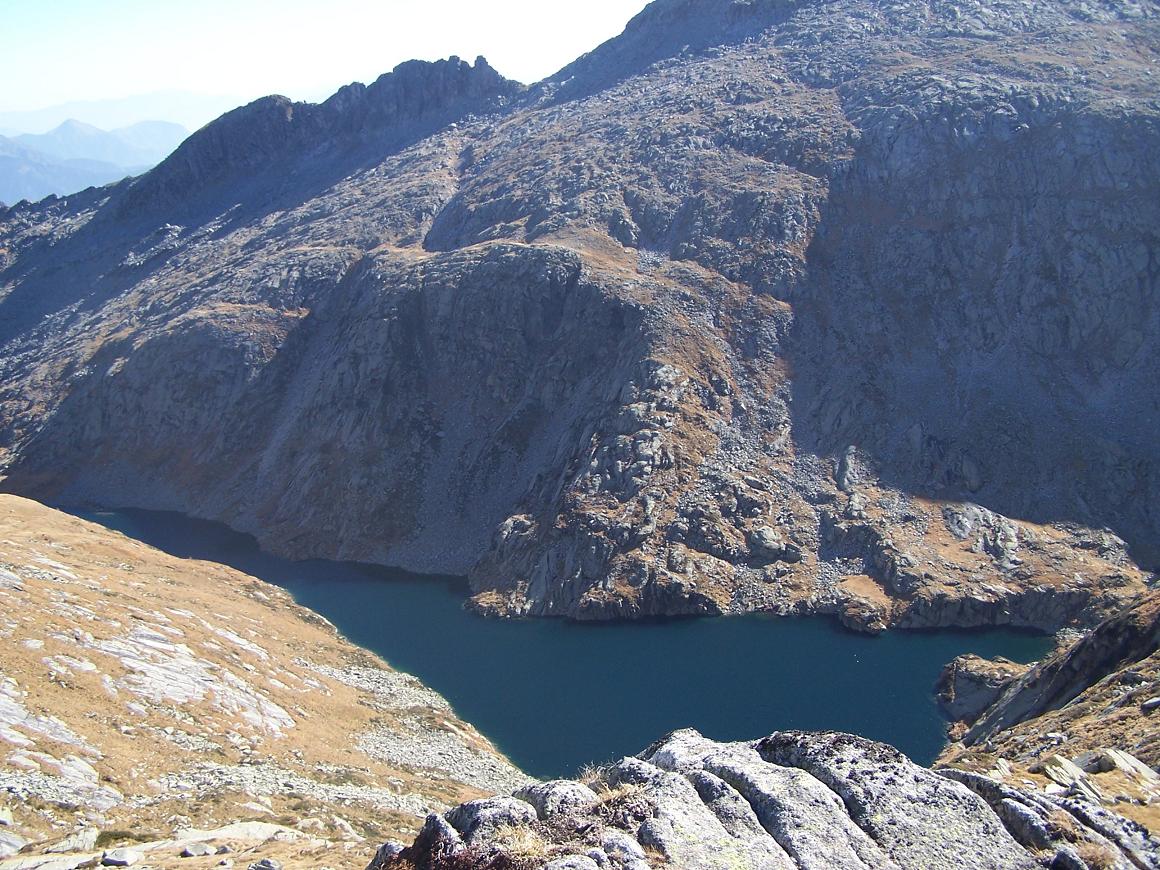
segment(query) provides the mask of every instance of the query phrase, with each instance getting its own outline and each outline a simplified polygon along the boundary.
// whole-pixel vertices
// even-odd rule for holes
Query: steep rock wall
[[[1155,365],[1147,353],[1156,324],[1157,110],[1147,71],[1156,61],[1156,4],[841,2],[782,4],[659,1],[635,20],[623,36],[526,92],[481,63],[409,64],[367,89],[346,89],[318,108],[269,100],[221,118],[143,180],[0,213],[0,412],[4,487],[44,497],[177,509],[226,521],[285,553],[375,560],[421,570],[468,571],[480,610],[592,618],[749,611],[834,613],[853,628],[1094,624],[1145,588],[1154,498]]]

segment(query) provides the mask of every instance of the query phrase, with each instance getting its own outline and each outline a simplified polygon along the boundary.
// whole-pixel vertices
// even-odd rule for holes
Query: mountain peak
[[[560,86],[568,96],[591,91],[641,71],[656,62],[688,50],[699,50],[748,38],[785,19],[807,0],[655,0],[630,20],[620,35],[609,40],[562,69],[546,81]]]
[[[523,86],[502,76],[480,55],[473,64],[451,55],[448,59],[435,61],[407,60],[369,85],[354,84],[344,87],[318,107],[346,130],[387,128],[399,123],[428,117],[467,112],[503,102],[523,90]]]
[[[499,74],[480,56],[473,65],[454,56],[445,60],[403,62],[368,86],[358,82],[345,86],[321,104],[294,102],[283,96],[267,96],[227,113],[190,136],[168,159],[147,175],[132,193],[133,204],[139,205],[143,198],[185,199],[195,188],[264,166],[275,158],[285,160],[322,146],[350,152],[369,147],[381,154],[428,134],[468,114],[496,109],[524,90],[524,86]]]
[[[96,126],[71,118],[64,121],[51,131],[48,135],[57,134],[88,135],[101,134],[105,132]]]

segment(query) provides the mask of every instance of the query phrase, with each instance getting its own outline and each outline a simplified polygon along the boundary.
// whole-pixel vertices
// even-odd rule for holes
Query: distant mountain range
[[[44,133],[71,119],[78,120],[105,130],[120,129],[141,121],[155,119],[179,124],[190,130],[195,130],[227,111],[249,101],[244,95],[209,95],[176,90],[168,90],[146,94],[99,100],[80,100],[34,109],[0,111],[0,135],[10,136],[20,133]]]
[[[91,186],[104,185],[147,170],[161,161],[189,134],[182,125],[161,121],[144,121],[109,132],[71,118],[47,133],[0,136],[0,201],[11,203],[24,199],[35,201],[51,194],[70,194]]]

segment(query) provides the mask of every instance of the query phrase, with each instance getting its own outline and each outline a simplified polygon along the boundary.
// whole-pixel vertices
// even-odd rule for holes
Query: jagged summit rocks
[[[407,61],[369,85],[358,83],[345,86],[321,104],[294,102],[282,96],[267,96],[225,114],[191,136],[164,164],[133,188],[126,209],[179,205],[182,199],[199,197],[202,187],[256,173],[282,175],[296,162],[306,159],[311,164],[332,162],[344,167],[351,158],[377,158],[473,113],[483,114],[501,108],[525,89],[520,84],[503,78],[480,56],[473,64],[454,57],[437,62]],[[297,167],[309,176],[308,167]]]
[[[475,607],[488,612],[596,619],[750,611],[833,614],[860,630],[958,625],[1092,626],[1143,590],[1159,526],[1160,472],[1155,452],[1160,304],[1151,252],[1160,226],[1160,118],[1151,71],[1160,61],[1157,4],[1042,2],[665,2],[650,5],[620,37],[529,90],[479,63],[407,64],[367,88],[350,87],[318,107],[270,98],[211,123],[155,171],[133,183],[0,213],[0,454],[6,488],[43,498],[170,509],[224,521],[286,555],[346,558],[471,576]]]
[[[832,870],[836,868],[935,870],[966,867],[1005,870],[1021,868],[1160,867],[1160,844],[1134,823],[1076,799],[1048,797],[1002,786],[980,775],[922,769],[888,746],[841,733],[782,732],[749,743],[718,743],[686,729],[672,733],[640,754],[597,771],[587,782],[556,781],[521,790],[513,797],[476,800],[441,815],[431,815],[412,846],[385,845],[367,870],[512,867],[560,870],[643,870],[656,865],[689,869]]]

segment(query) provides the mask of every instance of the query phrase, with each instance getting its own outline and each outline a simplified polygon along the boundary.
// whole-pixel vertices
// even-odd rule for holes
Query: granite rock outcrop
[[[989,660],[970,653],[957,657],[945,667],[935,688],[940,707],[948,718],[956,722],[973,722],[986,710],[991,707],[1010,684],[1029,670],[1031,666],[1000,658]]]
[[[922,769],[888,746],[840,733],[781,732],[753,742],[717,743],[693,731],[677,731],[635,756],[599,770],[586,783],[559,781],[510,797],[471,801],[443,815],[432,814],[413,845],[385,844],[367,870],[518,868],[645,870],[650,867],[830,870],[834,868],[1004,868],[1148,868],[1160,866],[1160,844],[1140,826],[1092,803],[1003,786],[980,774]]]

